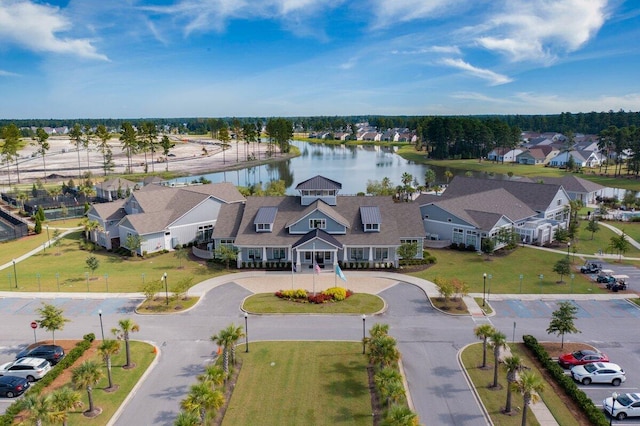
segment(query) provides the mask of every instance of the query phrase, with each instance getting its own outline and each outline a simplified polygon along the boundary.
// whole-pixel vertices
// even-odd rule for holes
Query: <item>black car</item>
[[[55,345],[43,345],[32,348],[27,348],[17,354],[16,359],[27,357],[39,358],[44,359],[48,361],[53,365],[57,364],[65,355],[64,350],[61,346]]]
[[[0,396],[12,398],[20,395],[26,391],[30,386],[28,380],[24,378],[13,376],[0,376]]]

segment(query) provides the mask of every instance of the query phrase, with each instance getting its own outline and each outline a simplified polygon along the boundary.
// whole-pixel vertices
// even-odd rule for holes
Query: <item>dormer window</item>
[[[382,222],[380,211],[377,206],[364,206],[360,208],[360,214],[364,232],[380,232],[381,224],[381,220]]]
[[[256,217],[254,221],[255,231],[259,233],[268,232],[273,232],[273,225],[276,217],[277,211],[277,207],[262,207],[257,211]]]
[[[318,218],[320,219],[310,219],[309,222],[309,229],[326,229],[326,220],[322,218],[323,219]]]

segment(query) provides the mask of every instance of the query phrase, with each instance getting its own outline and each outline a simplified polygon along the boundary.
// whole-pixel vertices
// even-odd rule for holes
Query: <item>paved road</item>
[[[413,402],[423,424],[472,425],[486,424],[485,419],[466,382],[456,359],[457,352],[467,344],[477,341],[472,330],[479,322],[490,322],[511,338],[531,333],[541,340],[558,338],[546,335],[550,312],[556,309],[557,300],[507,299],[489,301],[498,314],[491,318],[456,317],[438,313],[428,304],[424,291],[414,285],[399,283],[379,293],[388,303],[388,310],[379,316],[367,318],[367,330],[376,322],[388,323],[392,335],[398,340]],[[232,281],[210,290],[192,311],[169,316],[134,316],[142,330],[134,337],[156,343],[161,350],[158,363],[128,403],[115,424],[121,425],[140,424],[170,425],[179,410],[179,403],[204,367],[211,359],[215,348],[209,337],[233,322],[241,326],[245,319],[239,308],[242,299],[252,293]],[[614,361],[624,366],[639,366],[640,337],[634,332],[640,313],[634,306],[622,300],[587,300],[574,301],[579,308],[578,328],[584,333],[570,338],[588,342],[607,352]],[[299,340],[304,339],[361,341],[363,320],[358,316],[274,316],[249,316],[249,340]],[[105,330],[110,330],[121,318],[135,315],[131,312],[137,301],[124,298],[105,299],[64,297],[47,301],[63,307],[72,321],[56,336],[60,338],[76,338],[88,332],[100,333],[98,310],[102,310]],[[12,359],[18,349],[34,337],[28,323],[34,319],[34,310],[41,305],[40,299],[12,298],[0,299],[0,323],[4,324],[0,360]],[[640,372],[627,367],[628,381],[617,391],[632,391],[640,384]],[[607,387],[590,387],[589,393],[597,403],[612,391]]]

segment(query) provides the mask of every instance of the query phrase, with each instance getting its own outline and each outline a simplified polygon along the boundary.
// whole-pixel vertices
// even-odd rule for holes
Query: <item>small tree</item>
[[[176,296],[179,299],[187,299],[187,293],[188,289],[192,286],[193,282],[193,277],[188,277],[180,280],[175,284],[173,286],[171,290]]]
[[[105,362],[107,369],[108,385],[108,389],[113,389],[114,387],[112,380],[111,367],[112,367],[111,362],[112,356],[116,354],[120,351],[121,346],[120,341],[112,339],[107,339],[102,341],[98,348],[98,350],[102,356]]]
[[[559,227],[560,228],[557,228],[554,235],[555,239],[556,240],[560,242],[564,242],[568,240],[569,238],[569,232],[567,229]]]
[[[498,382],[499,360],[501,350],[507,347],[506,338],[505,334],[497,330],[495,330],[490,337],[490,344],[493,350],[494,358],[494,379],[492,387],[496,389],[499,385]]]
[[[522,421],[521,425],[526,426],[527,413],[529,405],[533,402],[534,403],[538,402],[540,398],[539,394],[544,390],[544,383],[541,378],[531,371],[525,371],[520,374],[519,380],[513,384],[515,390],[520,393],[523,397]]]
[[[36,321],[40,327],[48,331],[52,332],[52,340],[55,345],[55,331],[63,329],[65,323],[71,321],[63,316],[63,309],[55,307],[54,305],[43,303],[41,308],[36,310],[40,315],[40,319]]]
[[[569,256],[565,256],[556,262],[553,268],[553,272],[557,272],[560,276],[560,281],[558,282],[562,283],[563,281],[563,277],[564,275],[568,275],[571,271],[570,261]]]
[[[455,291],[455,289],[451,282],[445,279],[439,278],[441,277],[437,277],[434,279],[434,283],[438,289],[440,295],[443,300],[445,307],[448,305],[447,301],[451,298]]]
[[[568,333],[580,333],[580,331],[575,327],[574,322],[578,308],[570,302],[566,301],[558,303],[559,308],[552,313],[552,318],[548,328],[546,330],[548,334],[554,333],[561,336],[561,348],[563,348],[564,340],[564,335]]]
[[[174,256],[179,262],[178,270],[183,268],[182,264],[183,260],[184,260],[188,259],[189,255],[188,251],[180,246],[175,247]]]
[[[129,341],[130,333],[138,332],[140,328],[137,324],[130,319],[126,318],[128,319],[123,319],[118,322],[120,328],[113,328],[112,332],[118,340],[124,340],[125,344],[126,364],[122,367],[127,368],[132,368],[134,365],[131,363]]]
[[[131,254],[132,257],[136,257],[137,253],[140,249],[142,245],[142,237],[139,235],[129,234],[126,238],[125,243],[125,247],[130,250]]]
[[[67,425],[69,411],[83,406],[81,395],[70,387],[64,386],[53,391],[49,394],[53,408],[62,414],[62,420],[63,426]]]
[[[619,255],[619,260],[621,260],[622,255],[628,251],[631,245],[627,238],[623,228],[621,235],[616,235],[610,238],[610,246],[612,250],[616,250]]]
[[[92,275],[98,269],[99,265],[99,260],[93,255],[89,255],[86,259],[86,265],[89,270],[90,270]]]
[[[235,261],[237,258],[237,249],[226,245],[220,245],[215,251],[215,256],[226,264],[226,269],[229,269],[230,263],[231,261]]]
[[[145,295],[145,299],[148,303],[154,300],[155,296],[162,288],[162,280],[147,280],[141,288],[141,292]]]
[[[406,262],[413,260],[416,256],[418,248],[418,242],[414,242],[412,243],[402,243],[397,250],[397,254]]]
[[[594,233],[599,232],[600,228],[598,221],[596,221],[595,217],[590,220],[589,220],[587,225],[586,228],[587,231],[591,232],[591,240],[595,239],[594,238]]]
[[[504,359],[504,364],[506,368],[507,376],[506,375],[507,383],[507,389],[506,402],[504,412],[507,413],[511,413],[512,401],[512,391],[513,385],[517,379],[517,374],[525,367],[522,363],[522,359],[517,355],[513,355]]]

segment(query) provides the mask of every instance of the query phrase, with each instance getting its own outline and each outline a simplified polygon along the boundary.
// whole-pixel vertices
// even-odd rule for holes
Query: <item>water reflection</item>
[[[296,194],[295,185],[318,174],[343,184],[342,194],[355,194],[366,191],[367,180],[379,180],[388,177],[394,186],[400,185],[403,173],[410,173],[420,184],[424,184],[425,171],[430,168],[435,171],[437,184],[445,183],[447,179],[444,174],[447,168],[416,164],[397,155],[394,148],[369,145],[337,145],[311,144],[295,140],[292,144],[300,148],[301,156],[256,167],[250,167],[236,171],[220,172],[202,175],[214,183],[227,181],[239,186],[250,186],[280,179],[284,180],[288,195]],[[191,177],[177,179],[173,182],[188,182],[198,179],[201,175]],[[454,175],[465,173],[458,170],[451,170]]]

